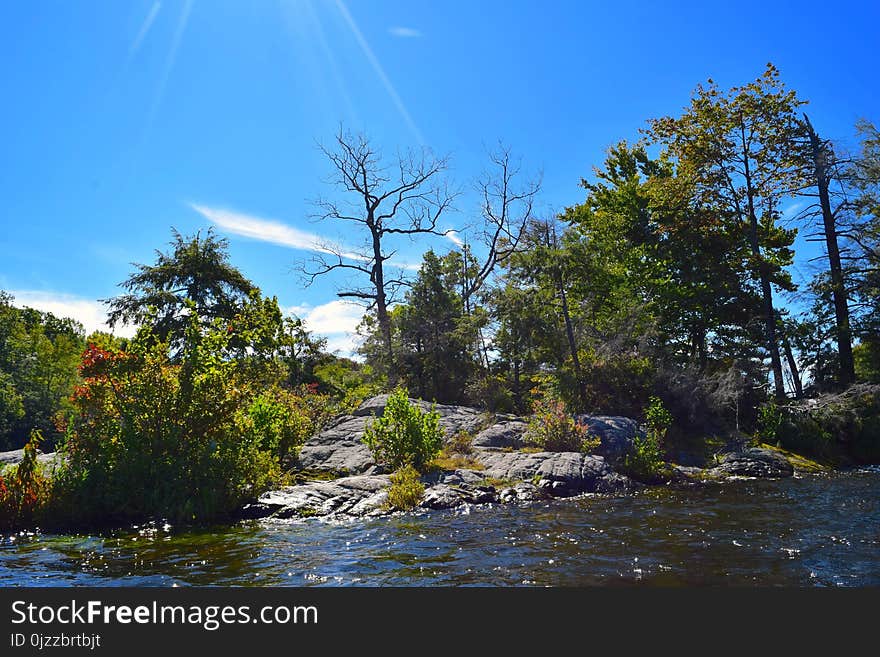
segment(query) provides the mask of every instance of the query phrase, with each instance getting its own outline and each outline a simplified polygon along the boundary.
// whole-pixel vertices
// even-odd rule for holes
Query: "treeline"
[[[55,422],[59,414],[72,408],[69,399],[74,386],[78,381],[77,368],[86,343],[83,327],[74,320],[62,318],[30,308],[16,308],[11,295],[0,290],[0,450],[18,448],[25,443],[31,430],[38,429],[51,439],[57,436]]]

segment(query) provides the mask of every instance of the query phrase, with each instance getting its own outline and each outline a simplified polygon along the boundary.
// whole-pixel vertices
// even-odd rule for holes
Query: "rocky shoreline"
[[[525,502],[595,493],[622,494],[646,487],[616,469],[642,429],[635,420],[623,417],[581,415],[577,418],[602,440],[594,455],[575,452],[537,452],[528,450],[524,437],[527,428],[526,419],[507,415],[491,415],[469,407],[436,405],[447,442],[460,431],[472,435],[470,460],[473,466],[423,476],[426,488],[421,507],[425,509],[448,509],[470,504]],[[385,506],[390,479],[362,441],[365,427],[372,417],[381,415],[388,395],[381,395],[365,401],[353,414],[341,416],[306,442],[300,451],[297,467],[315,479],[268,492],[241,511],[244,518],[351,517],[375,516],[389,513]],[[787,458],[774,450],[742,446],[720,455],[710,467],[671,466],[669,477],[662,484],[689,486],[741,477],[778,478],[791,476],[795,470]],[[410,400],[427,411],[432,405],[420,400]]]
[[[472,437],[467,467],[433,472],[423,477],[426,490],[420,506],[425,509],[448,509],[471,504],[498,504],[536,501],[591,493],[626,494],[647,486],[619,471],[619,465],[641,430],[636,420],[624,417],[581,415],[577,418],[602,440],[594,454],[571,452],[537,452],[529,449],[524,437],[528,426],[524,418],[508,415],[490,414],[462,406],[435,405],[447,442],[462,431]],[[353,414],[340,416],[303,445],[294,469],[303,482],[267,492],[241,510],[242,519],[323,517],[334,518],[375,516],[389,513],[386,504],[391,475],[375,462],[363,439],[365,427],[372,418],[383,413],[387,394],[368,399]],[[656,484],[686,486],[721,482],[733,478],[781,478],[793,475],[793,464],[779,452],[769,449],[739,446],[717,456],[711,467],[671,465],[668,476]],[[0,452],[0,466],[20,463],[24,450]],[[54,452],[37,457],[46,468],[53,469],[59,458]],[[410,401],[428,411],[433,406],[421,400]]]

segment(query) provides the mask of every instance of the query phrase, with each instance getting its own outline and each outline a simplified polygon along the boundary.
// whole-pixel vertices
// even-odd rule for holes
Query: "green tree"
[[[78,379],[77,367],[84,344],[84,331],[79,323],[30,308],[15,308],[11,295],[0,291],[0,444],[11,448],[23,445],[32,430],[40,430],[46,437],[46,444],[50,446],[58,437],[55,420],[58,413],[68,408],[67,400]]]
[[[110,327],[122,323],[150,325],[151,331],[160,341],[168,342],[175,351],[181,346],[184,334],[188,326],[188,302],[194,303],[195,313],[207,323],[217,319],[231,321],[239,314],[256,288],[239,270],[229,263],[228,240],[216,236],[211,228],[203,237],[201,232],[185,237],[172,228],[171,250],[167,252],[156,251],[156,263],[151,265],[138,264],[136,272],[120,284],[127,292],[107,301]]]
[[[742,264],[759,286],[762,304],[761,316],[764,327],[764,346],[770,357],[776,397],[785,397],[785,391],[773,296],[773,286],[792,291],[793,285],[785,267],[792,263],[795,231],[778,226],[781,202],[803,187],[804,173],[796,158],[796,139],[799,129],[797,110],[802,103],[791,90],[786,90],[775,67],[770,64],[762,76],[752,83],[723,92],[710,80],[708,86],[699,86],[685,112],[678,118],[668,117],[652,120],[648,134],[656,141],[666,146],[671,156],[676,160],[679,174],[692,180],[696,194],[702,205],[715,211],[719,220],[731,221],[740,227],[750,250],[750,258]]]
[[[406,383],[420,398],[434,400],[444,403],[463,402],[466,383],[477,365],[470,351],[477,339],[473,326],[464,314],[461,299],[444,278],[443,261],[430,249],[423,257],[423,263],[416,280],[408,292],[396,318],[400,356],[399,360]]]

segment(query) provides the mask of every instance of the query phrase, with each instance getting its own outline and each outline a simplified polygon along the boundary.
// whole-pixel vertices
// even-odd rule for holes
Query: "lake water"
[[[880,468],[867,468],[845,473],[801,476],[781,481],[738,481],[721,486],[682,491],[652,490],[633,496],[593,496],[522,506],[494,506],[343,522],[311,520],[251,522],[203,530],[180,530],[159,524],[96,535],[66,536],[35,534],[4,536],[0,542],[0,585],[149,585],[153,586],[222,585],[262,586],[345,585],[667,585],[880,586]]]

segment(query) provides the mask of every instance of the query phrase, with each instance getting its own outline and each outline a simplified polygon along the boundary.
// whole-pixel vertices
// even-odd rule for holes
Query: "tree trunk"
[[[806,114],[804,116],[810,141],[812,158],[814,166],[814,175],[818,191],[823,220],[823,229],[828,257],[832,288],[832,296],[835,313],[837,342],[840,365],[839,380],[843,387],[850,385],[855,379],[852,339],[847,298],[836,230],[836,223],[831,208],[829,193],[829,182],[826,163],[826,151],[823,147]]]
[[[776,334],[776,314],[773,304],[771,284],[766,264],[763,259],[758,238],[758,221],[754,205],[754,197],[755,191],[752,184],[748,152],[744,152],[744,173],[748,206],[749,236],[750,246],[753,254],[759,263],[759,269],[765,330],[766,346],[771,358],[771,368],[774,380],[774,392],[777,399],[785,399],[785,390],[780,352]],[[744,147],[746,142],[744,132],[746,127],[742,125]]]
[[[799,369],[795,360],[789,339],[784,328],[780,328],[780,335],[783,348],[788,367],[791,373],[796,398],[800,400],[803,396],[803,389]]]
[[[393,386],[397,381],[397,373],[394,367],[390,317],[388,313],[387,300],[384,285],[383,257],[381,251],[381,234],[373,228],[373,239],[374,263],[372,271],[373,282],[376,292],[376,313],[387,359],[389,383]],[[368,223],[372,227],[372,218]]]
[[[580,362],[567,300],[567,296],[561,275],[557,277],[557,283],[561,304],[567,339],[571,355],[578,387],[578,391],[581,407],[580,412],[587,412],[586,403],[586,394],[583,374]]]

